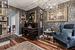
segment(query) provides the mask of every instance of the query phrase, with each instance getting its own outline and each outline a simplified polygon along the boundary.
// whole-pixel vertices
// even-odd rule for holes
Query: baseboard
[[[17,36],[22,36],[22,34],[21,34]]]
[[[18,36],[22,36],[22,34],[16,33],[14,33]]]

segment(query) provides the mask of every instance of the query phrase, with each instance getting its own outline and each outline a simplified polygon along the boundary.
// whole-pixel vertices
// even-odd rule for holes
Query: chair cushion
[[[72,40],[75,40],[75,36],[73,36],[69,38]]]
[[[68,29],[73,29],[74,28],[74,24],[67,24],[63,26],[65,27],[63,28]]]
[[[65,36],[71,37],[72,35],[72,29],[62,29],[62,33],[64,37]]]

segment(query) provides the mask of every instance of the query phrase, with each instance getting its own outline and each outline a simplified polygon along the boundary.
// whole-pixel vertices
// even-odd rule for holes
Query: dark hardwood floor
[[[45,49],[46,50],[68,50],[65,48],[66,49],[56,46],[56,47],[52,45],[49,44],[51,43],[47,44],[43,43],[38,40],[30,40],[24,37],[20,37],[16,38],[12,40],[11,39],[11,43],[0,47],[0,50],[4,50],[13,46],[17,44],[21,43],[25,41],[29,41]],[[71,49],[71,50],[75,50],[75,49]]]

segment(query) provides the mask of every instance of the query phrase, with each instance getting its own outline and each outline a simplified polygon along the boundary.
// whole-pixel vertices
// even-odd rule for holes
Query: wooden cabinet
[[[24,27],[23,30],[24,35],[28,38],[32,40],[33,40],[37,39],[38,35],[38,29],[36,28],[30,28]]]
[[[43,33],[43,10],[39,7],[37,7],[30,10],[26,11],[24,11],[24,10],[20,12],[19,25],[19,30],[20,32],[18,33],[28,36],[26,35],[30,34],[29,37],[31,36],[33,38],[36,34],[39,38],[39,35]],[[34,35],[34,33],[35,33],[35,34]]]

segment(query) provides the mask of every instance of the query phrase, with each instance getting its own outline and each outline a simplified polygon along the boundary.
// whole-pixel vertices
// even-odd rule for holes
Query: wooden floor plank
[[[0,50],[4,50],[11,47],[16,45],[17,44],[24,42],[24,41],[28,41],[33,43],[47,50],[64,50],[66,49],[57,48],[59,47],[54,47],[49,44],[48,45],[43,43],[38,40],[33,40],[35,41],[31,40],[30,40],[24,37],[18,37],[20,38],[16,38],[12,40],[11,40],[10,44],[5,45],[0,47]],[[25,39],[26,39],[27,40],[25,40]]]

